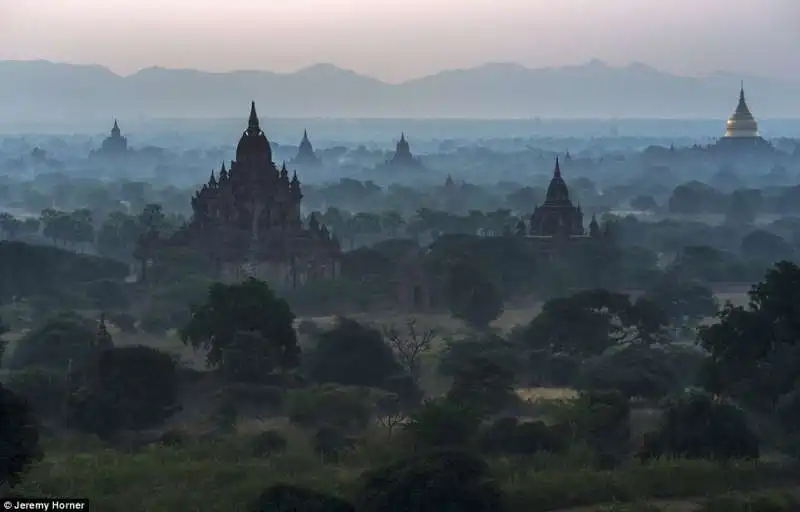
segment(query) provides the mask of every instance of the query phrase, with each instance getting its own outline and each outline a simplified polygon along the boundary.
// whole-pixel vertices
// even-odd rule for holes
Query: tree
[[[361,478],[362,483],[357,508],[360,512],[502,512],[506,509],[501,492],[491,478],[490,468],[484,460],[469,452],[449,449],[435,451],[419,456],[414,456],[365,473]]]
[[[489,358],[479,356],[470,359],[455,369],[452,384],[447,396],[448,400],[461,404],[483,413],[489,414],[501,411],[502,409],[515,402],[517,397],[514,393],[515,376],[513,372]]]
[[[688,392],[667,402],[657,430],[646,437],[641,455],[644,458],[666,456],[696,459],[706,459],[721,460],[743,458],[757,458],[759,454],[758,439],[748,426],[744,412],[731,403],[716,400],[706,393]]]
[[[674,367],[665,349],[634,345],[613,349],[602,355],[585,361],[579,376],[578,388],[582,390],[617,390],[627,398],[636,398],[659,399],[681,389],[682,382],[679,377],[678,368]]]
[[[649,300],[640,299],[632,303],[628,295],[600,289],[579,292],[567,297],[552,299],[545,303],[540,314],[536,316],[522,333],[522,337],[532,348],[554,354],[563,354],[582,358],[596,356],[615,345],[631,343],[650,343],[663,341],[667,320],[663,312]]]
[[[96,333],[92,322],[74,313],[62,313],[50,319],[42,326],[30,332],[17,342],[7,361],[8,367],[14,369],[19,369],[29,366],[36,366],[45,367],[65,373],[71,368],[79,368],[88,361],[94,352]]]
[[[282,369],[289,369],[298,366],[300,352],[293,324],[295,317],[286,301],[278,298],[265,282],[251,278],[242,283],[230,285],[216,283],[210,286],[205,304],[191,307],[191,319],[181,331],[181,337],[184,342],[196,348],[203,348],[207,350],[207,362],[209,366],[216,367],[222,364],[225,349],[231,346],[237,333],[250,332],[258,334],[271,349],[275,359],[275,366]]]
[[[391,349],[384,341],[381,333],[377,330],[363,325],[349,318],[339,318],[335,326],[320,334],[316,348],[309,352],[307,359],[306,370],[309,377],[319,383],[336,383],[348,386],[358,386],[384,388],[388,379],[403,372],[401,365],[397,362]]]
[[[264,382],[265,378],[269,376],[275,368],[278,359],[275,355],[273,347],[266,341],[260,333],[252,331],[241,331],[236,333],[230,345],[224,348],[221,367],[230,381],[247,382],[253,383]]]
[[[742,239],[741,246],[741,254],[747,259],[771,264],[778,261],[785,260],[791,260],[794,255],[794,247],[782,237],[768,231],[758,229],[751,232]]]
[[[389,325],[384,327],[384,335],[396,355],[398,361],[405,369],[417,385],[419,382],[421,367],[421,357],[431,349],[432,341],[436,333],[434,329],[417,329],[417,323],[415,318],[410,318],[406,320],[406,335],[401,334],[394,324]]]
[[[27,402],[23,399],[0,384],[0,439],[0,487],[7,483],[13,485],[19,483],[23,472],[33,463],[41,459],[42,453],[39,442],[39,424]]]
[[[677,281],[670,279],[664,279],[645,294],[645,296],[663,310],[672,325],[695,325],[704,318],[714,316],[718,311],[718,303],[711,289],[698,282]]]
[[[157,426],[179,409],[178,402],[178,389],[177,366],[172,356],[150,347],[140,346],[128,346],[102,350],[85,369],[73,378],[74,388],[68,402],[69,419],[77,427],[104,437],[121,430],[140,430]]]
[[[468,447],[474,444],[477,439],[481,418],[478,412],[460,403],[450,400],[428,400],[409,417],[409,421],[403,426],[403,434],[413,447],[422,450],[446,447]]]
[[[718,315],[718,322],[699,330],[699,342],[711,354],[705,369],[705,388],[715,394],[723,394],[737,398],[754,407],[773,411],[781,396],[792,391],[800,375],[800,268],[792,263],[783,261],[766,272],[764,279],[752,287],[749,293],[750,303],[746,308],[727,304]]]
[[[446,299],[450,310],[453,316],[462,320],[476,329],[485,329],[491,322],[499,317],[503,310],[503,300],[496,286],[479,270],[461,262],[456,262],[450,267],[446,284]]]
[[[602,466],[614,465],[628,452],[630,440],[630,401],[617,391],[612,390],[582,392],[572,404],[572,408],[567,411],[567,423],[571,425],[577,438],[583,440],[599,455]]]

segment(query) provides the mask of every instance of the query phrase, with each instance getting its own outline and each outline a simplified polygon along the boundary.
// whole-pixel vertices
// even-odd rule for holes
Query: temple
[[[392,158],[386,161],[382,167],[388,169],[423,170],[425,168],[420,159],[412,155],[409,144],[405,138],[404,133],[402,133],[400,139],[397,143],[395,152]]]
[[[100,148],[91,152],[89,157],[119,157],[126,156],[129,151],[128,145],[126,137],[122,136],[117,120],[115,119],[110,135],[104,140]]]
[[[319,167],[322,163],[315,153],[308,136],[307,130],[304,130],[303,136],[298,148],[297,154],[290,163],[302,168],[308,168]]]
[[[583,228],[583,213],[580,206],[575,206],[569,196],[569,190],[562,176],[559,160],[556,160],[553,176],[548,187],[544,203],[536,207],[528,222],[523,219],[519,220],[515,228],[507,230],[517,236],[524,237],[530,242],[536,252],[548,258],[557,257],[575,249],[592,253],[600,241],[614,242],[607,224],[604,231],[593,214],[588,231]]]
[[[558,158],[556,158],[554,173],[547,190],[545,202],[541,205],[536,207],[530,221],[528,235],[533,236],[548,237],[561,236],[565,237],[582,236],[586,234],[583,227],[583,214],[579,206],[575,207],[570,199],[568,187],[562,177]]]
[[[243,132],[236,149],[236,155],[228,170],[223,163],[218,175],[212,172],[207,184],[203,185],[191,200],[193,214],[188,224],[176,234],[175,242],[187,245],[206,255],[212,260],[220,278],[225,281],[237,281],[247,277],[254,277],[265,280],[277,287],[296,287],[308,281],[337,278],[341,250],[338,241],[313,216],[305,224],[301,215],[302,187],[296,173],[290,178],[285,164],[279,169],[273,161],[271,146],[260,126],[254,101],[251,108],[247,129]]]
[[[737,106],[734,112],[728,119],[726,123],[726,129],[723,136],[714,146],[718,149],[736,149],[743,150],[772,149],[771,144],[759,135],[758,124],[750,110],[746,102],[744,89],[742,82]]]

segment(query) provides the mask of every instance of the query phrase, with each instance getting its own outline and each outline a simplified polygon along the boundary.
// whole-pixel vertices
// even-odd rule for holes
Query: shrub
[[[93,347],[96,335],[94,323],[74,313],[62,313],[52,318],[39,328],[32,331],[18,341],[7,362],[8,367],[12,369],[18,369],[28,366],[41,366],[65,373],[70,368],[79,368],[87,362],[93,353]]]
[[[709,459],[722,460],[744,458],[757,458],[759,454],[758,440],[748,424],[744,412],[731,403],[714,399],[706,393],[691,391],[666,402],[659,426],[657,430],[645,436],[641,457],[648,458],[666,455],[694,459]]]
[[[476,441],[480,423],[480,416],[473,411],[453,402],[443,400],[427,402],[409,418],[409,422],[403,426],[403,434],[415,448],[422,449],[469,446]]]
[[[313,444],[315,453],[329,460],[336,461],[343,451],[352,447],[354,443],[351,439],[344,435],[341,429],[331,426],[321,426],[314,435]]]
[[[262,492],[250,506],[247,512],[355,512],[354,507],[349,503],[339,498],[298,487],[289,485],[274,485]]]
[[[576,438],[582,440],[598,454],[602,466],[613,466],[629,453],[630,433],[630,401],[617,391],[595,391],[593,392],[584,392],[574,401],[566,412],[566,423],[572,425]]]
[[[372,417],[374,410],[374,405],[369,390],[363,388],[343,387],[328,384],[314,388],[289,392],[288,409],[288,414],[291,421],[300,425],[309,426],[328,424],[344,428],[354,427],[364,428]]]
[[[79,378],[76,387],[69,400],[70,419],[78,428],[103,436],[110,434],[122,429],[137,430],[155,427],[160,424],[178,409],[178,393],[176,364],[172,357],[153,348],[142,346],[128,346],[102,351]]]
[[[421,456],[413,457],[367,472],[362,476],[357,508],[361,512],[454,512],[459,511],[482,512],[502,512],[506,509],[502,495],[495,483],[491,480],[489,467],[484,460],[471,453],[457,450],[437,450]]]
[[[185,430],[179,429],[170,429],[161,434],[157,442],[160,445],[175,448],[179,448],[183,447],[187,444],[189,436]]]
[[[0,440],[0,483],[7,482],[12,485],[19,483],[22,474],[29,465],[41,458],[42,454],[39,443],[39,424],[30,407],[24,399],[11,391],[0,385]]]
[[[7,379],[6,387],[27,401],[39,417],[58,417],[62,415],[68,394],[68,383],[65,375],[56,371],[44,368],[28,368],[11,372]]]
[[[286,436],[275,430],[266,430],[256,435],[252,440],[252,453],[258,457],[267,457],[285,452],[287,444]]]
[[[604,354],[589,360],[584,364],[580,372],[578,388],[585,390],[616,390],[629,398],[637,397],[652,399],[659,399],[679,390],[681,385],[676,368],[673,368],[664,350],[648,347],[628,346]]]
[[[106,309],[124,309],[128,307],[130,303],[130,298],[128,297],[125,283],[106,279],[94,281],[85,284],[84,289],[86,294],[93,302],[95,308],[103,310]]]
[[[490,453],[496,453],[516,455],[530,455],[541,452],[549,452],[553,453],[566,451],[570,442],[570,432],[568,428],[561,425],[549,426],[540,421],[520,423],[516,418],[508,417],[498,419],[485,429],[481,438],[481,448]]]
[[[351,319],[340,317],[336,326],[320,334],[318,344],[306,357],[307,375],[318,383],[335,383],[346,386],[383,387],[389,377],[403,373],[403,369],[396,360],[391,348],[386,344],[380,331],[363,325]]]

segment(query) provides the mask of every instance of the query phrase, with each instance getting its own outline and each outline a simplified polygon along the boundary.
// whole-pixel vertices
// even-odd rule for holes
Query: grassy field
[[[14,491],[27,496],[56,496],[89,497],[93,510],[108,512],[139,510],[145,512],[189,511],[218,512],[240,511],[266,486],[280,482],[304,486],[344,497],[354,496],[362,470],[385,458],[386,439],[377,437],[356,448],[338,463],[327,463],[314,454],[303,434],[296,431],[289,438],[289,450],[283,455],[260,457],[253,455],[249,437],[245,434],[198,441],[180,448],[149,446],[131,454],[100,447],[82,446],[80,450],[67,446],[48,445],[46,458],[31,470],[25,482]],[[604,503],[634,503],[649,499],[676,500],[670,503],[697,503],[705,497],[732,491],[786,486],[798,480],[796,469],[755,463],[733,464],[723,467],[706,462],[665,461],[643,466],[637,463],[612,471],[597,471],[586,468],[578,455],[571,457],[536,456],[516,461],[497,459],[491,461],[495,477],[508,496],[512,510],[521,512],[558,510]]]

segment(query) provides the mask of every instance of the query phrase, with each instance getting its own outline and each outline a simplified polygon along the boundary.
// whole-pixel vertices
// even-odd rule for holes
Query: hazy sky
[[[475,66],[486,62],[513,61],[532,67],[583,63],[595,57],[617,65],[640,61],[668,71],[694,75],[720,70],[800,78],[800,0],[66,0],[0,0],[0,59],[44,59],[64,62],[102,64],[124,75],[149,66],[198,68],[206,70],[263,69],[286,72],[324,61],[394,82],[444,69]]]

